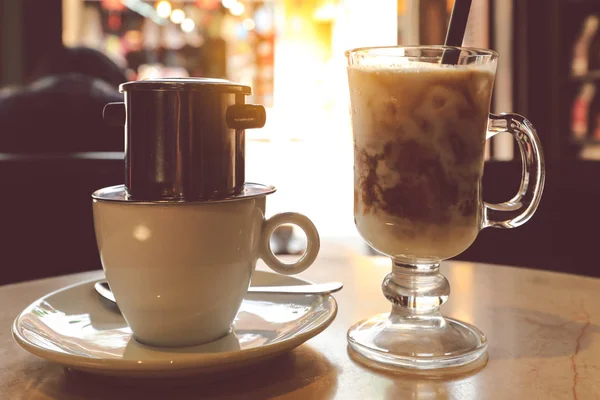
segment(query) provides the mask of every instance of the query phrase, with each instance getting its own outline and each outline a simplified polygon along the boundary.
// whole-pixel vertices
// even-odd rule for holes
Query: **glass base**
[[[429,371],[437,369],[461,367],[472,363],[476,369],[486,357],[487,340],[483,333],[472,325],[439,315],[398,315],[393,312],[389,314],[381,314],[357,323],[350,328],[347,335],[347,339],[350,347],[361,356],[387,369],[406,369],[414,371]]]

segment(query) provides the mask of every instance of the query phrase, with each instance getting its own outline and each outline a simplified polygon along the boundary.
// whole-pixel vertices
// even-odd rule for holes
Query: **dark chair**
[[[0,284],[96,269],[100,269],[101,265],[97,250],[93,226],[91,193],[102,187],[123,183],[123,154],[118,152],[101,152],[95,153],[43,154],[0,154]]]
[[[600,163],[590,161],[564,162],[550,162],[546,164],[546,183],[542,200],[537,212],[528,223],[518,228],[509,230],[487,229],[481,232],[472,247],[458,257],[458,259],[519,266],[596,276],[600,276],[595,250],[600,244],[594,228],[600,224],[600,185],[597,178],[600,174]],[[486,162],[483,184],[484,199],[491,202],[498,202],[509,199],[516,191],[520,180],[521,164],[516,162]]]

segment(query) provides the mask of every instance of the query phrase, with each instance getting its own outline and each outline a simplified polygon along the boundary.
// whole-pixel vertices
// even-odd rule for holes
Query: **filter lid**
[[[251,87],[232,82],[224,79],[208,78],[160,78],[158,79],[148,79],[128,82],[121,84],[119,88],[120,92],[131,91],[201,91],[206,90],[230,93],[240,93],[246,95],[252,94]]]

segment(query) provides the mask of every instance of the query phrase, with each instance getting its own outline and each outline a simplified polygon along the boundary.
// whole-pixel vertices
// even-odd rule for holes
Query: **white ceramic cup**
[[[137,340],[148,345],[173,347],[195,345],[215,340],[230,332],[232,324],[246,293],[258,258],[262,258],[271,269],[281,274],[295,274],[303,271],[313,263],[319,251],[319,235],[313,223],[305,216],[295,213],[282,213],[265,220],[266,195],[233,201],[200,203],[145,203],[93,200],[93,212],[96,237],[103,268],[119,307]],[[295,262],[283,263],[271,251],[270,238],[275,229],[282,224],[295,224],[303,230],[307,237],[307,251]]]

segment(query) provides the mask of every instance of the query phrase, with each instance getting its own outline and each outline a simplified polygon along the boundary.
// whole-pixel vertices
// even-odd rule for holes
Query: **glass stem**
[[[439,263],[423,264],[407,264],[393,260],[392,272],[385,277],[382,286],[383,295],[393,304],[390,320],[393,322],[406,323],[409,319],[411,324],[422,324],[431,328],[441,328],[446,324],[438,308],[448,299],[450,292],[450,286],[448,280],[439,272]]]

